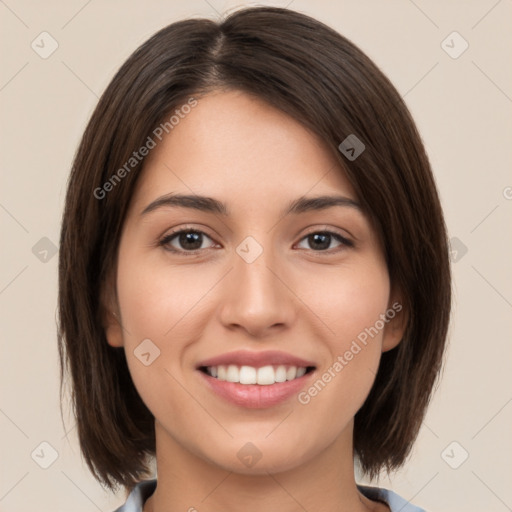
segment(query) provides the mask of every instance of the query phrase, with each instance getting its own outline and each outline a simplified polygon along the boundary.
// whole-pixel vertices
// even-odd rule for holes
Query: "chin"
[[[296,448],[302,444],[290,443],[288,447],[279,442],[269,442],[269,440],[264,440],[252,442],[246,439],[236,441],[230,440],[230,446],[211,454],[206,454],[209,462],[223,469],[237,474],[248,475],[266,475],[269,473],[279,473],[291,470],[305,463],[308,458],[303,446],[300,452]],[[318,451],[322,451],[319,446]]]

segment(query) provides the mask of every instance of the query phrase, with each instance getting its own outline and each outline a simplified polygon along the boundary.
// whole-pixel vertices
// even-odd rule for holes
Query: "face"
[[[157,436],[206,461],[230,471],[253,473],[285,470],[303,465],[337,441],[351,442],[353,419],[372,387],[382,351],[395,347],[402,337],[400,297],[392,291],[381,246],[342,169],[320,139],[287,115],[240,91],[212,93],[198,99],[198,103],[149,154],[130,205],[120,241],[117,270],[117,303],[111,307],[123,326],[112,320],[106,330],[109,345],[124,348],[134,384],[156,421]],[[262,456],[256,465],[250,462],[250,455]],[[310,201],[321,196],[339,199]],[[179,202],[178,195],[192,196]]]

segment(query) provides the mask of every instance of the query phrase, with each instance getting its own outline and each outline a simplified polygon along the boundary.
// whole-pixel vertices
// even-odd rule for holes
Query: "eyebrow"
[[[227,206],[219,200],[205,196],[170,193],[158,198],[145,207],[141,214],[141,216],[149,213],[164,207],[175,207],[188,208],[210,213],[215,213],[226,217],[231,215]],[[283,210],[283,215],[305,213],[303,212],[322,210],[336,206],[349,207],[362,211],[361,205],[356,201],[347,197],[334,195],[322,195],[313,197],[301,197],[290,202]]]

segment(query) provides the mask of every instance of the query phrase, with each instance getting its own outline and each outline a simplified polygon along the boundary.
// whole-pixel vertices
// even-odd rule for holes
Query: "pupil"
[[[182,233],[179,238],[180,238],[180,243],[184,247],[189,245],[188,249],[199,249],[201,246],[201,234],[193,232],[189,232],[185,233]]]
[[[330,243],[330,235],[328,234],[317,233],[309,236],[311,240],[312,238],[317,245],[317,248],[326,249],[329,247]],[[318,242],[320,245],[320,247],[318,247]]]
[[[186,233],[182,233],[179,238],[180,242],[184,247],[188,245],[190,250],[199,249],[201,246],[201,234],[194,232],[188,232]],[[323,233],[316,233],[309,236],[310,241],[314,241],[312,245],[316,245],[318,249],[328,249],[330,242],[330,235]]]

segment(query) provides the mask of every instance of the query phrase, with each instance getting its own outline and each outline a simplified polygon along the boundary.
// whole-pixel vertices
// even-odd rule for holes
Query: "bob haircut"
[[[120,68],[102,96],[88,124],[76,154],[69,179],[60,239],[58,329],[61,384],[69,371],[72,385],[71,401],[76,420],[81,451],[96,480],[113,490],[120,484],[129,489],[150,473],[150,464],[155,452],[154,418],[141,399],[131,379],[123,349],[108,346],[104,330],[105,306],[101,299],[115,280],[118,246],[126,212],[144,164],[143,158],[116,183],[111,178],[148,140],[158,126],[187,101],[213,91],[239,90],[255,96],[291,116],[322,139],[344,170],[381,241],[392,286],[400,289],[407,323],[401,344],[383,354],[374,385],[354,421],[354,455],[364,473],[373,478],[382,470],[393,471],[404,463],[416,438],[442,365],[451,308],[451,274],[445,222],[431,169],[423,144],[408,109],[393,85],[360,49],[328,26],[305,15],[285,8],[254,7],[238,10],[219,22],[203,19],[188,19],[164,27],[138,48]],[[356,159],[347,159],[337,147],[350,135],[355,135],[366,147]]]

